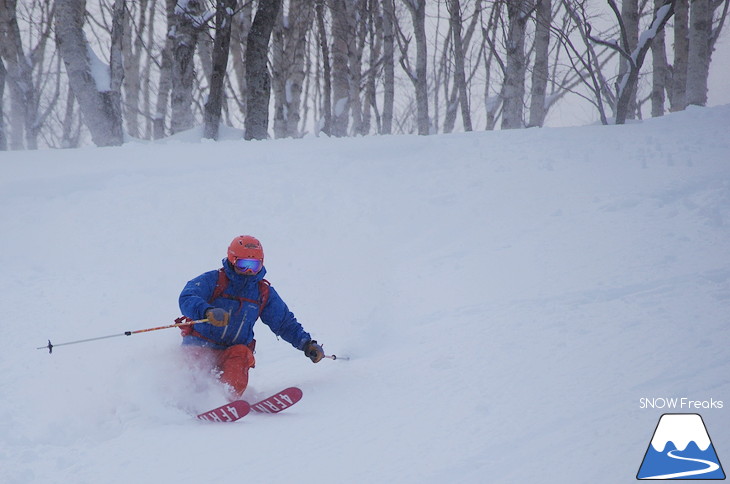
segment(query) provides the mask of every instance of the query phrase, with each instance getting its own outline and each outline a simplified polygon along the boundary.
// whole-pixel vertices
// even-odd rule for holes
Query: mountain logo
[[[698,414],[663,414],[660,418],[644,457],[636,478],[640,480],[690,479],[695,480],[722,480],[726,477],[708,433],[702,417]]]

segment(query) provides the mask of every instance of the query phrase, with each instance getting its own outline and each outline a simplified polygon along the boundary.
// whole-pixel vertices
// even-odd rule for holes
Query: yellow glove
[[[218,327],[222,327],[228,325],[230,318],[230,313],[220,308],[213,308],[206,311],[205,315],[209,323],[213,325]]]

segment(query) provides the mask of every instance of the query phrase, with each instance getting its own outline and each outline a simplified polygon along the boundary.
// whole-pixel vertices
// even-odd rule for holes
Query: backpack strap
[[[263,279],[258,283],[259,289],[259,301],[254,301],[247,298],[231,296],[224,293],[229,284],[229,280],[223,268],[220,268],[218,272],[218,279],[211,297],[208,301],[211,304],[215,300],[221,297],[238,301],[239,303],[239,312],[242,307],[244,302],[252,302],[258,305],[259,309],[257,319],[260,317],[261,313],[268,302],[270,284],[267,280]]]
[[[211,297],[208,301],[210,303],[216,299],[217,299],[223,295],[223,293],[227,287],[229,282],[228,278],[223,268],[220,268],[218,272],[218,277],[217,282]]]
[[[258,315],[260,318],[261,313],[268,302],[270,289],[270,284],[267,280],[263,279],[259,283],[259,311]]]

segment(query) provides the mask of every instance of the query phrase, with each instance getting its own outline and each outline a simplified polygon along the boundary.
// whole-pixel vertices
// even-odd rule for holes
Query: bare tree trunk
[[[253,1],[244,1],[234,16],[231,34],[232,40],[230,44],[233,70],[235,74],[237,83],[238,95],[237,99],[240,112],[245,116],[246,110],[246,94],[247,90],[246,85],[245,70],[246,40],[251,27],[253,12]]]
[[[384,54],[383,63],[384,87],[383,110],[381,134],[392,134],[392,129],[395,91],[394,60],[394,56],[395,34],[394,30],[395,18],[395,8],[393,0],[383,0],[383,44]]]
[[[140,57],[136,55],[132,40],[141,38],[142,31],[134,31],[135,27],[132,24],[132,16],[130,11],[130,15],[124,15],[124,30],[128,33],[120,38],[122,45],[121,52],[123,59],[122,63],[124,75],[123,78],[123,109],[126,132],[133,137],[139,137],[139,122],[138,118],[139,110],[140,86],[141,82],[140,75]]]
[[[120,116],[122,111],[121,102],[121,95],[124,76],[123,45],[125,18],[125,0],[114,0],[113,9],[110,56],[110,92],[113,104],[119,106]]]
[[[157,93],[156,110],[153,122],[153,139],[163,139],[166,135],[165,122],[167,115],[170,94],[172,87],[172,40],[168,35],[165,45],[160,54],[160,73]]]
[[[111,73],[106,65],[107,79],[102,79],[99,75],[95,78],[92,74],[92,61],[99,62],[85,38],[83,31],[83,26],[86,4],[85,0],[57,0],[56,31],[58,47],[65,64],[71,87],[78,102],[86,124],[90,131],[94,143],[99,146],[121,145],[123,140],[121,108],[118,103],[119,93],[112,93],[110,83]]]
[[[0,151],[6,151],[8,147],[7,144],[7,139],[5,130],[4,113],[4,92],[6,77],[6,71],[1,55],[0,57]]]
[[[200,24],[198,29],[197,38],[197,48],[196,52],[198,57],[204,78],[208,86],[210,86],[212,82],[213,68],[213,39],[210,30],[207,25]]]
[[[347,135],[351,103],[350,94],[350,84],[348,68],[348,49],[350,34],[345,0],[331,0],[330,7],[332,18],[332,88],[333,102],[332,135],[340,137]]]
[[[657,9],[650,27],[643,33],[641,43],[637,45],[636,49],[630,53],[626,52],[621,52],[624,57],[630,59],[630,66],[629,71],[619,78],[617,93],[616,112],[616,124],[624,124],[629,115],[631,103],[631,99],[636,89],[640,71],[646,54],[650,48],[657,34],[663,30],[666,23],[673,14],[673,0],[664,0],[662,5]]]
[[[548,53],[549,55],[550,32],[552,21],[552,5],[551,0],[541,0],[537,6],[536,12],[535,51],[535,59],[533,68],[531,84],[530,109],[528,126],[533,127],[542,127],[547,113],[546,95],[549,72]]]
[[[33,136],[35,120],[35,113],[37,109],[38,95],[33,88],[33,67],[29,57],[24,51],[16,11],[16,0],[0,0],[0,56],[5,60],[7,77],[9,83],[11,98],[11,129],[10,148],[14,150],[26,149],[35,149],[37,145]]]
[[[228,62],[232,20],[233,14],[236,8],[237,0],[218,0],[216,14],[216,30],[213,48],[212,69],[210,89],[204,112],[204,138],[218,140],[222,104],[224,96],[224,83]]]
[[[498,19],[501,17],[503,3],[495,3],[492,7],[487,25],[482,27],[482,44],[489,47],[482,49],[482,57],[484,58],[485,70],[485,81],[483,91],[483,98],[484,108],[486,112],[486,130],[495,130],[497,119],[500,107],[502,103],[501,91],[496,95],[490,95],[490,91],[492,74],[492,66],[495,59],[504,72],[503,63],[495,48],[496,33],[499,25]]]
[[[345,3],[347,15],[348,29],[350,33],[348,45],[348,68],[349,74],[348,78],[350,107],[352,120],[351,133],[355,136],[363,134],[362,109],[360,90],[362,83],[362,61],[367,23],[366,19],[367,17],[367,0],[357,0]]]
[[[202,8],[201,0],[191,0],[186,2],[182,0],[167,0],[168,22],[168,35],[172,41],[170,54],[171,64],[171,133],[175,133],[190,129],[194,126],[195,120],[192,108],[193,103],[194,64],[193,59],[196,46]]]
[[[311,25],[313,16],[313,5],[310,0],[290,0],[288,14],[280,13],[273,32],[272,45],[273,55],[272,66],[273,70],[272,83],[274,94],[274,134],[276,138],[292,137],[297,138],[301,136],[299,132],[300,112],[301,99],[305,75],[305,60],[308,49],[307,44],[307,33]]]
[[[69,88],[67,94],[66,109],[65,109],[63,126],[62,130],[61,147],[66,149],[71,148],[76,148],[78,145],[78,135],[74,136],[73,130],[74,118],[74,110],[75,98],[72,89]]]
[[[295,21],[291,35],[293,43],[292,49],[295,53],[294,61],[291,65],[292,69],[288,80],[287,99],[288,106],[287,127],[288,136],[301,138],[302,134],[300,130],[302,97],[306,75],[306,68],[305,61],[308,57],[309,47],[307,40],[307,35],[312,26],[314,15],[313,5],[310,0],[300,0],[296,3],[294,11],[289,14],[294,17]]]
[[[152,103],[152,70],[153,60],[156,65],[158,58],[153,59],[151,55],[144,56],[144,64],[141,75],[142,105],[142,111],[145,125],[143,137],[146,139],[153,139],[154,119]],[[140,45],[138,52],[141,58],[144,49],[148,46],[154,45],[156,36],[156,27],[158,23],[155,17],[157,10],[157,0],[151,0],[148,8],[149,12],[149,16],[146,23],[147,27],[146,32],[140,32],[140,43],[142,34],[146,34],[147,38],[146,45]],[[142,65],[142,59],[139,64]]]
[[[526,70],[525,45],[526,23],[529,17],[530,7],[530,0],[507,2],[509,24],[506,54],[502,121],[501,129],[514,129],[523,127],[523,112],[525,89],[525,76]]]
[[[415,87],[416,95],[417,117],[418,135],[428,135],[430,132],[430,120],[428,102],[427,65],[428,61],[427,52],[427,39],[425,25],[425,16],[426,4],[425,0],[403,0],[411,14],[413,24],[416,43],[416,70],[414,74],[407,69],[406,70]]]
[[[675,5],[674,32],[674,61],[672,71],[672,77],[670,103],[670,111],[683,111],[686,107],[687,69],[689,52],[689,0],[676,0]]]
[[[290,26],[288,24],[290,17],[285,11],[284,5],[282,5],[272,32],[271,47],[272,87],[274,99],[274,107],[273,128],[274,138],[278,139],[287,137],[287,132],[286,119],[288,119],[286,93],[288,74],[288,63],[292,60],[286,55],[288,52],[286,41],[286,33]]]
[[[469,109],[468,94],[465,72],[465,65],[464,52],[462,38],[462,29],[461,6],[459,0],[450,0],[446,3],[449,10],[454,49],[455,79],[456,87],[458,91],[458,97],[461,108],[462,118],[465,131],[472,131],[472,123]]]
[[[362,134],[367,135],[371,132],[373,111],[375,116],[377,133],[381,133],[381,124],[380,115],[377,106],[377,83],[378,67],[381,57],[383,33],[382,22],[382,15],[380,9],[380,0],[369,0],[365,3],[367,7],[367,32],[369,48],[368,68],[366,76],[365,87],[365,91],[363,103]],[[363,39],[363,47],[366,42]]]
[[[318,32],[319,44],[322,56],[324,85],[323,90],[323,100],[321,109],[323,116],[323,123],[320,130],[328,136],[332,134],[332,77],[330,63],[329,46],[327,38],[324,17],[324,0],[316,0],[315,8]]]
[[[624,51],[630,53],[635,50],[638,42],[639,30],[639,4],[638,0],[622,0],[621,5],[621,15],[620,19],[623,23],[622,47]],[[637,107],[636,96],[636,86],[633,86],[630,93],[627,93],[628,98],[628,104],[626,114],[627,119],[635,119]],[[619,63],[619,78],[625,75],[632,68],[629,60],[622,56]]]
[[[694,105],[705,106],[707,102],[707,85],[711,52],[710,48],[712,29],[712,15],[711,0],[692,0],[690,10],[690,23],[689,38],[686,101],[688,105]]]
[[[665,42],[665,33],[663,29],[656,37],[652,44],[652,88],[651,95],[652,117],[656,117],[663,116],[665,109],[665,92],[669,76],[668,71]],[[655,16],[657,11],[664,3],[662,0],[654,0],[654,8]]]
[[[283,0],[260,0],[256,14],[247,40],[246,57],[247,109],[245,124],[244,138],[248,140],[255,139],[261,140],[268,137],[269,104],[271,85],[270,74],[267,66],[269,45],[272,30]]]
[[[147,25],[148,0],[139,0],[138,5],[139,11],[135,28],[132,24],[132,14],[125,16],[124,27],[127,33],[122,37],[123,47],[122,51],[123,57],[124,77],[123,82],[125,123],[129,136],[138,137],[142,136],[139,124],[140,102],[140,95],[148,94],[148,89],[141,89],[142,85],[141,59],[144,48],[143,36],[148,30],[152,31],[152,25]],[[148,81],[148,76],[143,78]]]

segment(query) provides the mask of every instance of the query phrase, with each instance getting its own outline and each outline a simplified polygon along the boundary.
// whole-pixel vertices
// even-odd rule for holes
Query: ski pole
[[[325,355],[324,358],[326,358],[334,360],[350,360],[350,357],[348,356],[343,356],[329,355]]]
[[[37,349],[48,349],[50,355],[54,347],[69,345],[106,339],[121,336],[128,336],[136,334],[171,328],[192,325],[198,323],[203,323],[208,321],[208,319],[194,320],[187,320],[187,318],[180,317],[175,320],[175,324],[132,331],[126,331],[122,333],[98,337],[74,341],[56,344],[52,344],[50,340],[48,340],[48,345],[36,348]]]

